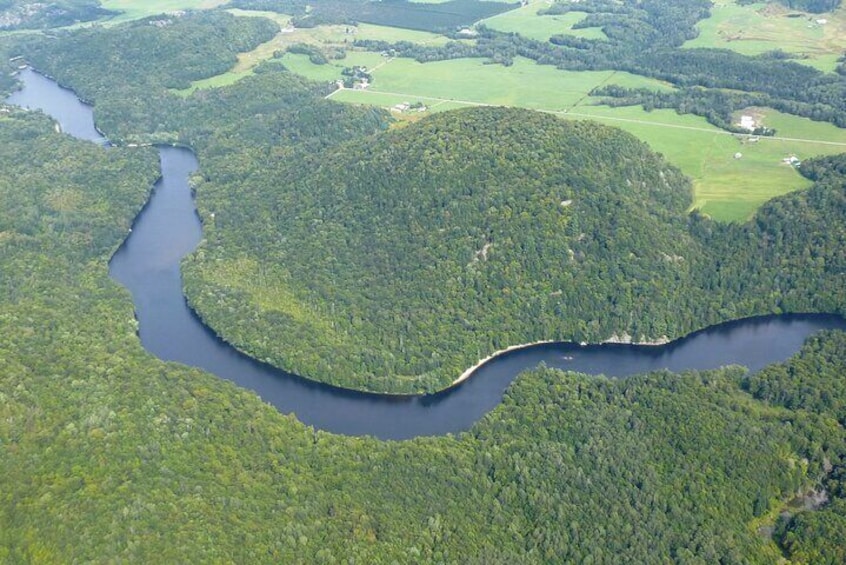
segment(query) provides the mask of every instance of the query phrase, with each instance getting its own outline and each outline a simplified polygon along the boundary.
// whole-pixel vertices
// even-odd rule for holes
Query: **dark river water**
[[[199,367],[254,391],[284,413],[295,413],[299,420],[320,429],[348,435],[371,435],[391,440],[459,432],[467,429],[501,402],[503,392],[518,374],[541,363],[561,369],[619,377],[656,370],[712,369],[729,364],[741,364],[754,371],[795,354],[809,335],[823,328],[846,328],[846,319],[828,315],[787,315],[745,319],[707,328],[664,346],[544,344],[503,354],[480,367],[466,382],[444,392],[427,396],[394,396],[360,393],[315,383],[255,361],[216,337],[189,309],[182,292],[180,260],[195,248],[203,234],[188,184],[188,175],[198,168],[197,160],[189,149],[160,146],[162,179],[156,184],[151,199],[136,220],[132,232],[110,262],[110,275],[132,292],[143,347],[161,359]],[[106,145],[106,140],[94,128],[91,108],[80,102],[73,93],[29,69],[19,75],[25,86],[7,100],[12,104],[41,109],[55,118],[67,134]]]

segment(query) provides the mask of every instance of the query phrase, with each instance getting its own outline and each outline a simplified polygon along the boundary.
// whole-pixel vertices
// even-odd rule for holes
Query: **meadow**
[[[715,0],[711,12],[711,17],[698,23],[699,36],[684,45],[689,48],[724,48],[748,55],[755,55],[777,49],[796,55],[795,61],[829,72],[834,70],[838,59],[846,49],[846,6],[841,6],[835,13],[821,14],[806,14],[775,4],[757,3],[741,7],[730,0]]]
[[[760,137],[757,142],[750,142],[748,137],[729,134],[710,125],[702,118],[692,115],[678,115],[674,110],[658,110],[647,112],[638,107],[611,108],[606,106],[581,106],[568,116],[595,119],[628,131],[647,143],[693,180],[695,198],[693,207],[716,219],[724,221],[744,221],[764,202],[776,196],[798,189],[806,188],[812,184],[782,159],[792,156],[802,159],[816,155],[846,152],[846,131],[825,123],[816,122],[763,108],[764,123],[778,130],[776,138]]]
[[[583,20],[587,14],[583,12],[571,12],[565,15],[545,16],[538,15],[539,10],[548,7],[548,3],[544,1],[534,1],[518,9],[488,18],[479,22],[490,28],[504,32],[515,32],[529,38],[544,41],[557,34],[566,34],[591,39],[606,39],[605,33],[599,28],[572,29],[573,25]]]
[[[447,37],[427,32],[367,24],[360,24],[356,26],[340,25],[328,25],[311,28],[293,28],[290,24],[290,16],[272,12],[232,9],[228,12],[241,17],[265,17],[271,19],[280,25],[281,30],[273,39],[247,53],[240,54],[236,65],[228,72],[193,83],[191,87],[179,92],[186,94],[198,89],[224,86],[235,82],[245,76],[251,74],[256,65],[265,60],[272,58],[277,51],[283,51],[293,44],[302,43],[313,45],[324,50],[337,52],[348,50],[356,39],[380,40],[389,42],[404,41],[425,44],[438,44],[448,41]],[[292,70],[315,80],[335,80],[340,78],[343,68],[360,65],[370,68],[384,61],[379,54],[353,51],[348,53],[343,59],[331,60],[328,65],[300,64],[296,59],[301,56],[307,64],[308,57],[297,55],[286,55],[285,61]]]

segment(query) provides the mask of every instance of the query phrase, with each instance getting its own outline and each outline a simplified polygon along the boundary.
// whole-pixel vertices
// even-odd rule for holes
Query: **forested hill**
[[[215,216],[206,228],[207,243],[186,267],[187,295],[201,314],[228,339],[256,355],[321,379],[332,377],[347,386],[386,390],[438,389],[446,385],[479,358],[505,346],[541,339],[595,339],[626,331],[638,338],[681,332],[673,306],[692,290],[691,269],[700,262],[700,247],[687,233],[685,211],[691,200],[689,181],[628,134],[592,123],[564,121],[531,111],[483,108],[436,116],[367,141],[347,144],[321,156],[311,167],[274,161],[251,173],[249,183],[240,179],[197,186],[204,212]],[[262,335],[286,335],[284,340],[261,339]]]
[[[567,122],[531,111],[482,108],[439,115],[368,141],[343,145],[306,162],[271,161],[250,169],[249,182],[219,177],[197,186],[203,214],[214,219],[206,225],[206,243],[185,266],[187,295],[198,312],[228,340],[256,356],[317,379],[349,387],[408,392],[442,388],[479,359],[506,346],[539,340],[592,341],[630,337],[636,341],[674,338],[711,324],[746,316],[786,311],[844,312],[844,201],[835,159],[807,165],[827,172],[809,192],[786,196],[765,206],[750,224],[725,226],[686,212],[690,199],[690,185],[681,175],[628,134],[591,123]]]
[[[780,311],[845,312],[843,287],[844,205],[833,162],[820,162],[821,175],[814,190],[774,200],[749,224],[724,226],[687,213],[691,187],[678,173],[632,137],[600,125],[572,124],[528,111],[483,108],[445,114],[368,139],[389,121],[382,111],[340,105],[324,99],[328,87],[293,76],[273,60],[232,86],[180,96],[168,89],[223,66],[235,56],[223,39],[242,29],[242,46],[261,42],[266,24],[216,13],[191,13],[168,19],[163,28],[147,20],[105,30],[83,30],[49,42],[26,41],[15,47],[29,60],[94,101],[98,124],[114,140],[179,141],[197,148],[202,174],[195,179],[199,211],[206,224],[206,242],[185,267],[185,286],[189,300],[218,333],[247,352],[316,379],[344,386],[399,392],[442,389],[476,361],[505,346],[543,339],[600,341],[614,337],[648,340],[676,337],[720,321]],[[137,38],[155,38],[160,60],[142,63],[149,73],[135,73]],[[196,38],[202,50],[184,49],[186,37]]]

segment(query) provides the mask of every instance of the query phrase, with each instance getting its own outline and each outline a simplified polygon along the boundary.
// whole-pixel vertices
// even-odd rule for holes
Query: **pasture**
[[[589,39],[606,39],[605,33],[599,28],[572,29],[573,25],[583,20],[587,14],[583,12],[572,12],[562,15],[546,16],[538,15],[538,11],[549,6],[546,2],[533,2],[518,9],[488,18],[479,22],[490,28],[504,32],[515,32],[529,38],[541,41],[546,41],[552,36],[558,34],[572,35]]]
[[[270,12],[233,9],[228,11],[240,17],[266,17],[278,23],[281,29],[274,38],[251,51],[238,55],[238,63],[228,72],[193,83],[191,87],[179,92],[186,95],[197,89],[218,87],[233,83],[250,73],[260,62],[272,58],[277,51],[284,51],[288,46],[298,43],[310,44],[329,52],[340,52],[350,48],[356,39],[367,39],[389,41],[409,41],[417,43],[435,44],[447,41],[445,37],[433,33],[366,24],[356,26],[338,25],[329,25],[312,28],[290,28],[290,16]],[[349,51],[344,59],[332,60],[326,65],[312,65],[304,55],[286,54],[284,61],[293,71],[316,80],[334,80],[341,77],[342,68],[360,65],[370,68],[384,61],[378,53]]]
[[[846,6],[841,6],[835,13],[821,14],[807,14],[775,4],[758,3],[745,6],[740,6],[729,0],[716,0],[711,10],[711,17],[698,23],[699,36],[683,45],[689,48],[702,47],[730,49],[746,55],[755,55],[777,49],[796,55],[795,61],[813,66],[826,72],[833,71],[838,57],[846,50]]]

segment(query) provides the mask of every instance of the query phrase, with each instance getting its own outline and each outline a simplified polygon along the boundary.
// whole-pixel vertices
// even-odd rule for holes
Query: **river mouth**
[[[467,379],[446,390],[432,395],[404,396],[363,393],[314,382],[254,360],[217,337],[190,309],[183,293],[180,263],[183,257],[194,250],[202,237],[202,226],[196,211],[188,178],[199,167],[193,152],[187,148],[160,146],[161,176],[142,212],[137,216],[130,234],[111,259],[109,274],[132,292],[142,345],[158,358],[197,367],[257,392],[266,402],[316,428],[345,435],[370,435],[385,439],[403,439],[465,431],[502,401],[503,393],[518,374],[541,364],[565,370],[619,378],[664,369],[675,371],[711,369],[730,364],[744,365],[754,372],[797,352],[807,337],[820,329],[846,329],[846,319],[831,315],[781,315],[744,319],[708,328],[661,346],[610,344],[584,346],[572,343],[547,343],[511,350],[482,363]],[[19,75],[25,87],[11,96],[7,103],[41,109],[55,118],[67,134],[103,144],[109,143],[94,127],[92,109],[53,81],[27,68]]]

